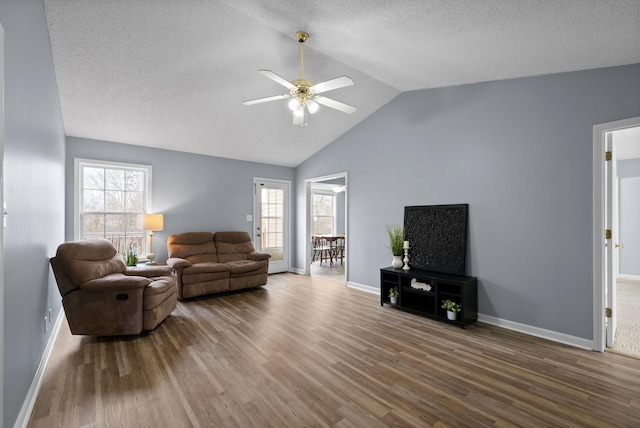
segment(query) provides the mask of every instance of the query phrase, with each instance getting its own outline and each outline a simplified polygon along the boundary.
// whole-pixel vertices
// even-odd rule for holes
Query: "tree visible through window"
[[[334,235],[335,215],[335,194],[313,193],[312,198],[313,225],[312,232],[313,235]]]
[[[283,257],[284,239],[284,197],[285,193],[283,189],[269,188],[261,188],[261,217],[262,221],[261,228],[261,248],[272,255],[271,261],[281,261]]]
[[[125,254],[130,250],[134,250],[140,255],[147,253],[145,236],[145,232],[142,228],[142,216],[149,205],[149,188],[151,166],[93,162],[89,161],[76,161],[76,190],[78,205],[78,215],[76,219],[77,239],[84,239],[105,238],[111,241],[120,254]]]

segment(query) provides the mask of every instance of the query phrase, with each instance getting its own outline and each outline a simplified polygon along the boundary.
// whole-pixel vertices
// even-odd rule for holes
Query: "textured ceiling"
[[[44,0],[66,135],[295,167],[404,91],[628,64],[640,62],[640,0],[529,0],[412,0],[390,1],[350,0],[301,1],[211,0]],[[292,118],[284,100],[244,107],[240,101],[286,93],[284,88],[256,72],[260,69],[270,69],[289,81],[299,78],[299,46],[293,35],[301,29],[311,34],[305,46],[305,77],[316,83],[343,75],[351,77],[356,84],[324,94],[328,97],[358,107],[352,116],[324,107],[310,117],[308,127],[291,126]]]

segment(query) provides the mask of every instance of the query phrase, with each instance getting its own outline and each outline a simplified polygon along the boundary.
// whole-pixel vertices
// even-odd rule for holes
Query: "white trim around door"
[[[349,240],[349,230],[348,199],[349,189],[347,172],[342,172],[329,175],[305,179],[305,230],[304,235],[305,247],[305,263],[304,274],[310,275],[311,271],[311,239],[310,241],[312,227],[311,220],[312,205],[311,194],[311,184],[329,181],[339,179],[344,179],[345,193],[344,213],[345,223],[344,227],[346,239],[345,238],[344,260],[345,284],[349,283],[348,282]]]
[[[593,130],[593,230],[592,234],[593,242],[593,350],[601,352],[605,350],[606,341],[605,314],[605,295],[607,283],[606,276],[606,246],[605,231],[607,227],[606,214],[606,172],[605,163],[606,141],[606,133],[617,130],[640,126],[640,116],[623,120],[594,125]]]

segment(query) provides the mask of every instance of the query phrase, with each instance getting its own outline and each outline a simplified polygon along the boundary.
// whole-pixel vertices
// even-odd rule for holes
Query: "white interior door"
[[[269,273],[288,272],[290,263],[290,228],[289,224],[290,200],[290,182],[273,180],[254,179],[255,233],[255,245],[257,250],[271,254],[269,265]]]
[[[3,244],[4,222],[6,218],[6,212],[4,208],[4,136],[5,134],[4,117],[4,30],[0,22],[0,204],[3,208],[3,225],[0,229],[0,272],[4,272],[4,261]],[[4,274],[0,275],[0,331],[4,331]],[[0,367],[4,367],[4,335],[0,335]],[[0,388],[0,420],[2,420],[3,414],[3,388]],[[3,385],[4,373],[3,369],[0,369],[0,385]]]
[[[610,348],[614,346],[616,327],[616,318],[617,314],[616,305],[616,286],[618,263],[618,221],[618,181],[616,163],[616,154],[612,131],[606,134],[606,150],[611,153],[611,159],[606,162],[606,228],[611,231],[611,238],[606,240],[606,286],[605,290],[606,308],[610,309],[609,315],[606,319],[606,346]]]

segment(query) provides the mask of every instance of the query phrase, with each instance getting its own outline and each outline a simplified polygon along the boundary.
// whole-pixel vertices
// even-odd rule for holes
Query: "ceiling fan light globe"
[[[301,105],[300,100],[296,97],[297,98],[293,98],[288,102],[288,106],[294,113],[300,110],[301,110]]]
[[[313,113],[317,112],[319,108],[319,104],[316,102],[312,100],[309,100],[307,103],[307,107],[309,111],[309,113],[313,114]]]

